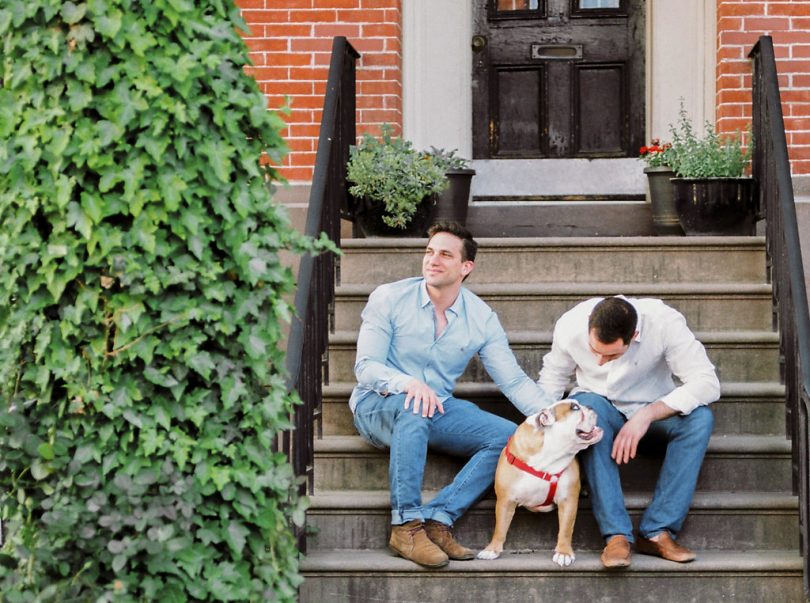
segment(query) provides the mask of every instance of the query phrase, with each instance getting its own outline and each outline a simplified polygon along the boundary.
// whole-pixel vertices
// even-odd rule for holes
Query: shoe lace
[[[450,527],[440,522],[433,521],[429,524],[425,524],[431,529],[425,531],[429,534],[433,531],[434,538],[447,539],[453,540],[452,533]]]
[[[419,531],[424,529],[424,525],[420,523],[416,523],[413,527],[407,528],[407,530],[408,534],[412,536],[419,532]]]

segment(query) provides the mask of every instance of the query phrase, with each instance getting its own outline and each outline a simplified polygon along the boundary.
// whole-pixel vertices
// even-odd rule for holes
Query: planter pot
[[[680,224],[687,235],[755,235],[755,187],[753,178],[709,178],[705,179],[673,178],[672,183],[674,198]]]
[[[467,217],[471,184],[471,180],[476,172],[472,169],[447,170],[446,175],[448,179],[448,188],[441,193],[438,197],[433,221],[455,221],[465,227]]]
[[[433,222],[436,208],[436,197],[428,197],[417,206],[416,211],[411,220],[405,228],[393,228],[383,222],[384,204],[366,199],[357,199],[357,208],[355,216],[356,223],[364,237],[425,237],[427,229]]]
[[[673,196],[673,188],[670,181],[675,175],[671,168],[664,166],[658,167],[646,167],[643,172],[647,175],[650,197],[654,232],[658,235],[684,235],[678,219]]]

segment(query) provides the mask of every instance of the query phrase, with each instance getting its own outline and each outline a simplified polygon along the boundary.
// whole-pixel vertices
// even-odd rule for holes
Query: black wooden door
[[[475,158],[559,158],[636,156],[644,138],[644,0],[474,0],[473,73],[473,150]]]

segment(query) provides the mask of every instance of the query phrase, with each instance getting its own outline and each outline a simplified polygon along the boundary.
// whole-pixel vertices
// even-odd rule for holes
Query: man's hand
[[[628,420],[615,437],[613,445],[611,457],[620,465],[626,463],[635,458],[639,442],[647,432],[650,423],[640,410]]]
[[[440,413],[444,413],[443,405],[438,399],[434,391],[426,384],[416,379],[412,379],[406,386],[406,397],[404,407],[407,410],[413,400],[413,413],[418,415],[421,409],[422,416],[432,418],[438,408]]]
[[[647,432],[652,422],[673,416],[678,413],[663,402],[659,400],[637,411],[625,424],[620,430],[614,439],[611,456],[617,464],[627,463],[636,456],[639,442]]]

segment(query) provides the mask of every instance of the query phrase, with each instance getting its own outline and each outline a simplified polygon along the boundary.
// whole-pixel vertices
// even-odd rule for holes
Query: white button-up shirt
[[[657,299],[628,299],[638,314],[637,334],[621,357],[599,366],[598,359],[589,346],[588,320],[593,308],[602,298],[594,298],[579,304],[561,316],[555,326],[551,351],[545,355],[538,382],[551,397],[558,401],[563,395],[572,375],[576,374],[576,386],[571,392],[592,392],[607,398],[626,416],[630,417],[643,406],[660,400],[679,413],[686,415],[699,406],[710,404],[720,397],[720,385],[713,365],[708,358],[704,348],[688,327],[682,314]]]

